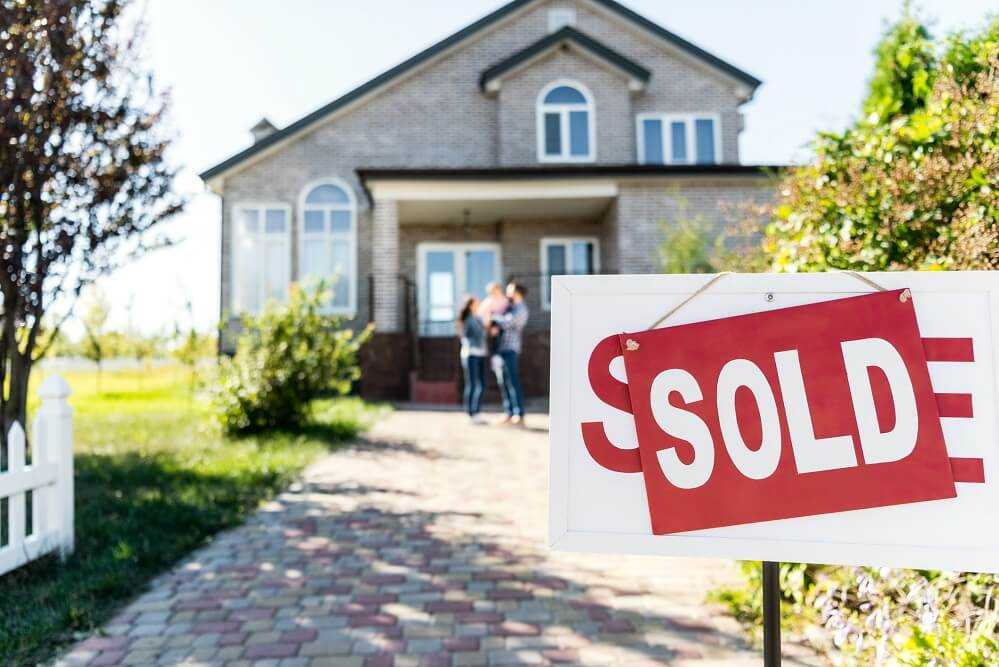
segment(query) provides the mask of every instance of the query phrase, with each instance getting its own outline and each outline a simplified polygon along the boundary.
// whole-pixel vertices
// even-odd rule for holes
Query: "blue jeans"
[[[497,380],[501,390],[504,410],[508,416],[524,416],[524,401],[523,392],[519,376],[519,353],[509,350],[501,350],[499,354],[503,362],[501,371],[497,373]]]
[[[461,359],[464,376],[464,403],[466,410],[471,417],[479,413],[482,397],[485,387],[485,368],[486,360],[484,356],[470,355]]]

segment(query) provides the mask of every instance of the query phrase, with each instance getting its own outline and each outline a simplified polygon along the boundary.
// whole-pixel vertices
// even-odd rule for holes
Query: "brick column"
[[[612,225],[617,243],[618,270],[623,274],[654,274],[662,272],[659,256],[662,234],[661,223],[665,220],[674,218],[675,210],[667,193],[662,192],[660,188],[651,188],[643,186],[621,187],[617,204],[616,226]]]
[[[398,206],[396,200],[376,200],[374,204],[372,234],[372,252],[374,287],[374,319],[377,331],[384,333],[402,331],[402,318],[401,287],[399,279],[399,231]]]

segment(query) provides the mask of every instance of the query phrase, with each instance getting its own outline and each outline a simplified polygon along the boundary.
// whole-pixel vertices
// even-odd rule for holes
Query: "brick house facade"
[[[664,220],[695,216],[719,228],[732,222],[732,204],[770,198],[772,185],[764,169],[739,164],[738,139],[743,122],[740,110],[761,82],[611,0],[514,0],[479,21],[280,131],[264,121],[253,129],[254,144],[201,174],[209,188],[222,197],[221,311],[235,329],[234,313],[257,310],[269,298],[281,298],[291,282],[323,277],[336,281],[332,308],[356,328],[374,321],[378,333],[365,352],[361,392],[374,398],[405,398],[423,390],[438,389],[438,399],[456,395],[458,366],[450,312],[464,293],[481,291],[485,281],[516,279],[527,284],[531,321],[522,368],[528,394],[546,395],[548,376],[548,314],[543,303],[546,277],[553,272],[656,273]]]

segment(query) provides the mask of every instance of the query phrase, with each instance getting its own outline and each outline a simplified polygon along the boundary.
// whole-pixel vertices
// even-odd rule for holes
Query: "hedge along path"
[[[702,602],[706,591],[737,576],[731,561],[633,558],[553,554],[546,547],[547,493],[547,417],[530,414],[526,430],[470,425],[463,413],[397,411],[360,441],[321,460],[307,471],[303,482],[264,507],[247,525],[222,535],[167,574],[95,636],[75,646],[58,664],[266,664],[314,666],[573,664],[595,665],[690,664],[759,665],[762,657],[745,644],[736,623]],[[787,664],[820,664],[800,655]]]

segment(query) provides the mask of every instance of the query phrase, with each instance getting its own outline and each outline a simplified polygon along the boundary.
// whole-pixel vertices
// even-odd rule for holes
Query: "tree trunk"
[[[29,355],[22,355],[15,345],[12,349],[8,350],[8,359],[2,361],[7,364],[8,374],[8,382],[3,400],[2,421],[1,425],[4,438],[14,422],[19,422],[26,430],[26,411],[28,395],[28,384],[32,367],[32,363]]]

